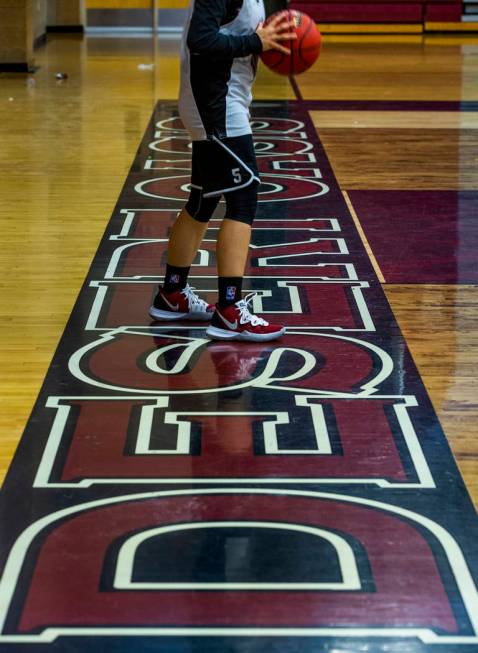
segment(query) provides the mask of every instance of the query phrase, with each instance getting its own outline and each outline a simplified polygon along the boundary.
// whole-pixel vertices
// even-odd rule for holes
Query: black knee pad
[[[259,183],[254,181],[245,188],[230,192],[225,194],[226,208],[225,218],[247,224],[251,227],[256,215],[258,200],[258,189]]]
[[[210,220],[219,202],[220,197],[212,197],[204,198],[203,195],[202,189],[193,186],[191,189],[189,198],[185,208],[189,215],[196,221],[206,223]]]

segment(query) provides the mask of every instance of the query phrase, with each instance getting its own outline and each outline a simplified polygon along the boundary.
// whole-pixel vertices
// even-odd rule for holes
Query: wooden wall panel
[[[151,9],[153,6],[154,0],[86,0],[86,9]],[[157,6],[161,9],[182,9],[187,7],[189,3],[189,0],[157,0]]]

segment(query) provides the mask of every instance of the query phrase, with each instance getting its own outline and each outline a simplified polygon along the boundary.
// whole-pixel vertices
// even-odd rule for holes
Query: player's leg
[[[241,298],[242,283],[247,261],[251,236],[251,227],[248,223],[228,218],[225,218],[222,223],[219,232],[216,250],[217,263],[219,282],[219,303],[224,305],[224,286],[230,286],[236,283],[237,291],[233,294],[236,301]]]
[[[164,283],[159,289],[149,312],[152,317],[157,320],[177,320],[184,319],[206,321],[211,319],[214,307],[198,297],[194,290],[187,282],[190,269],[205,233],[209,220],[212,216],[219,201],[219,197],[209,198],[204,198],[201,182],[201,165],[197,155],[197,143],[193,143],[193,153],[191,187],[190,197],[186,205],[180,213],[171,231],[168,247],[167,262]]]
[[[200,222],[192,218],[185,206],[181,211],[176,220],[171,230],[168,246],[167,263],[171,267],[189,269],[196,256],[198,250],[208,226],[208,222]],[[169,280],[166,277],[165,282]]]
[[[211,324],[207,331],[208,336],[215,339],[261,341],[272,340],[281,336],[286,331],[282,326],[270,324],[261,318],[251,313],[250,307],[254,297],[254,292],[242,299],[242,285],[248,254],[252,224],[256,214],[259,180],[252,136],[244,136],[235,138],[229,138],[219,144],[224,149],[230,149],[229,164],[233,166],[231,173],[232,180],[239,187],[223,186],[226,203],[226,213],[219,232],[217,247],[219,298]]]

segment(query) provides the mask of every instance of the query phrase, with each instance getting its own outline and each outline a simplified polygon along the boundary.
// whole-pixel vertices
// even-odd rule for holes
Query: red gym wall
[[[292,0],[290,6],[309,14],[319,23],[416,23],[423,24],[427,22],[460,22],[463,11],[463,0],[369,0],[365,3],[361,0],[349,0],[345,2],[341,0],[328,0],[321,2],[314,0],[302,0],[298,2]]]

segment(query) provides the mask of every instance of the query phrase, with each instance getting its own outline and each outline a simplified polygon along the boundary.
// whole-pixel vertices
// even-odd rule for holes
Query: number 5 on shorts
[[[240,168],[234,168],[236,169],[232,169],[232,173],[234,182],[236,184],[238,184],[242,182],[242,178],[240,170]]]

